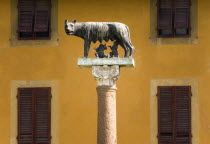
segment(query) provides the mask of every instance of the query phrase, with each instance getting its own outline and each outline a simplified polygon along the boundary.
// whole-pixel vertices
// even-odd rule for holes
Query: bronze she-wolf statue
[[[109,40],[114,41],[118,44],[123,48],[125,52],[124,57],[127,57],[125,58],[132,56],[134,51],[134,47],[131,43],[130,38],[130,34],[128,26],[124,25],[126,24],[115,22],[81,22],[77,23],[76,20],[71,21],[73,22],[68,22],[68,20],[65,20],[65,30],[68,35],[74,35],[84,39],[84,58],[87,58],[90,47],[91,42],[97,43],[95,42],[98,41],[100,42],[101,44],[104,39],[107,43]]]

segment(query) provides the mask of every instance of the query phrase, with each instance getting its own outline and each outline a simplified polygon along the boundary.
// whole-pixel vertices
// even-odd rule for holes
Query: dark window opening
[[[19,37],[26,38],[33,38],[33,33],[31,32],[19,32]]]
[[[49,38],[49,32],[37,32],[35,33],[36,37],[43,38]]]
[[[189,32],[190,32],[189,29],[175,29],[175,34],[178,36],[188,36]]]
[[[159,35],[166,36],[173,36],[173,30],[171,29],[161,29],[163,30],[159,30]]]

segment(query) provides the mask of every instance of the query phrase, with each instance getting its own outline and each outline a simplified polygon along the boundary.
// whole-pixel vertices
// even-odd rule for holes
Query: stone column
[[[98,123],[97,140],[97,144],[117,144],[117,140],[116,119],[116,90],[117,90],[116,86],[116,82],[119,77],[120,73],[120,68],[134,67],[135,63],[133,58],[79,58],[78,61],[78,66],[82,68],[92,68],[92,73],[98,84],[97,88],[98,100]]]
[[[94,76],[98,83],[97,91],[98,97],[98,123],[97,140],[97,144],[117,144],[117,140],[116,123],[116,90],[117,90],[115,82],[119,77],[119,65],[109,66],[105,65],[103,66],[93,66],[92,73],[93,71],[93,76]]]

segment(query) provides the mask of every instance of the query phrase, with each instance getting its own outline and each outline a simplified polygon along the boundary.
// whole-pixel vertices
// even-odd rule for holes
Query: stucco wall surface
[[[49,81],[54,80],[59,81],[58,102],[58,130],[59,144],[96,144],[97,116],[97,105],[96,82],[91,73],[91,69],[82,69],[77,66],[77,58],[83,57],[83,40],[73,36],[67,36],[64,31],[64,20],[67,19],[70,21],[76,18],[78,22],[95,21],[113,21],[125,23],[130,29],[132,42],[135,47],[135,53],[133,57],[136,62],[135,68],[121,68],[121,78],[117,82],[117,133],[118,131],[117,140],[119,144],[150,144],[151,129],[150,128],[150,107],[151,103],[150,98],[151,93],[150,83],[152,79],[196,79],[198,82],[198,101],[199,105],[198,109],[199,113],[199,136],[200,144],[210,144],[210,49],[210,40],[209,36],[210,28],[210,15],[209,11],[210,7],[210,1],[202,0],[198,0],[198,37],[197,44],[175,45],[150,45],[150,5],[149,0],[85,0],[58,0],[58,42],[57,46],[52,46],[10,47],[11,31],[11,5],[10,0],[0,0],[0,65],[0,144],[10,144],[11,122],[10,106],[11,102],[11,81],[16,80],[32,81],[35,80]],[[93,48],[98,45],[92,45],[90,52],[90,57],[94,57],[94,52]],[[121,55],[123,55],[122,48],[119,47]]]

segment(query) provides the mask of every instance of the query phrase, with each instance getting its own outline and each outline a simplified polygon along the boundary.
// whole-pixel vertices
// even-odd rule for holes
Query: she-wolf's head
[[[74,33],[74,26],[76,22],[76,20],[71,21],[73,22],[68,22],[68,20],[65,20],[65,30],[68,36],[69,35],[73,35]]]

